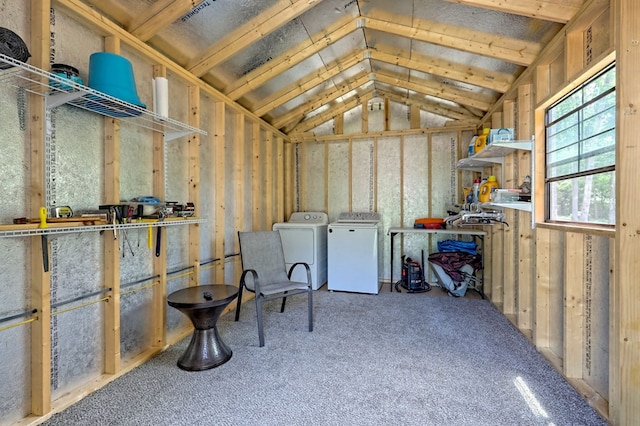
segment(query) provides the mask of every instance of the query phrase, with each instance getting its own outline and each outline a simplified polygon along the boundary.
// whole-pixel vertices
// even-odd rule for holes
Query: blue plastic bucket
[[[145,104],[141,103],[137,93],[132,65],[125,57],[115,54],[107,52],[97,52],[90,55],[88,86],[93,89],[139,107],[146,108]]]

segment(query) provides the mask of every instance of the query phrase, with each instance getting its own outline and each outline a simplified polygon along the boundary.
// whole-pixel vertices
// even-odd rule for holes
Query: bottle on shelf
[[[468,152],[467,156],[470,157],[471,157],[474,155],[475,151],[475,146],[478,136],[473,136],[469,144],[468,148]]]
[[[488,141],[488,137],[491,129],[489,128],[484,128],[482,134],[478,136],[475,142],[474,150],[474,154],[478,153],[479,152],[486,147]]]
[[[472,188],[471,195],[472,193],[472,203],[478,203],[479,201],[479,194],[481,182],[481,178],[476,178],[474,181]]]
[[[490,175],[486,182],[480,184],[478,200],[483,203],[490,202],[491,200],[490,195],[491,197],[491,192],[495,189],[499,188],[499,184],[495,175]]]

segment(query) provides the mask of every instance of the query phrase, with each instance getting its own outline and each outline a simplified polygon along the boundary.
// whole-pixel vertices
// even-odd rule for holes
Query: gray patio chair
[[[301,262],[293,264],[287,273],[280,235],[278,231],[259,231],[257,232],[238,232],[243,272],[240,281],[235,317],[235,321],[239,320],[244,287],[255,294],[259,341],[259,347],[264,346],[264,340],[262,310],[262,302],[269,300],[282,298],[281,312],[284,312],[286,297],[306,293],[308,300],[308,322],[309,332],[313,331],[312,282],[310,268],[308,264]],[[306,267],[307,283],[290,281],[293,270],[298,266]]]

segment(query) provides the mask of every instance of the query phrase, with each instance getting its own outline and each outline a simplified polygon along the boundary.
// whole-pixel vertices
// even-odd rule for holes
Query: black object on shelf
[[[0,27],[0,53],[20,61],[25,63],[31,56],[25,43],[16,33],[6,28]],[[0,69],[10,69],[13,65],[6,63],[0,63]]]

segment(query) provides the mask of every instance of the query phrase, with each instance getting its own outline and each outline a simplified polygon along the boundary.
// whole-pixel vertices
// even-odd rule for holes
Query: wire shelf
[[[13,237],[25,237],[43,235],[49,236],[53,235],[62,234],[86,232],[96,232],[116,230],[118,231],[136,228],[179,226],[185,225],[206,223],[208,219],[168,219],[163,221],[147,222],[141,222],[121,224],[80,225],[80,226],[54,226],[50,223],[48,228],[32,228],[38,224],[24,225],[24,229],[20,229],[2,230],[2,225],[0,225],[0,238]],[[11,228],[15,228],[14,224]]]
[[[207,135],[205,131],[167,117],[161,116],[140,106],[129,103],[55,74],[43,70],[0,53],[0,64],[7,64],[12,67],[0,71],[0,85],[21,88],[30,93],[46,97],[46,108],[54,108],[65,104],[113,118],[125,119],[135,125],[165,134],[165,139],[170,140],[193,133]]]

